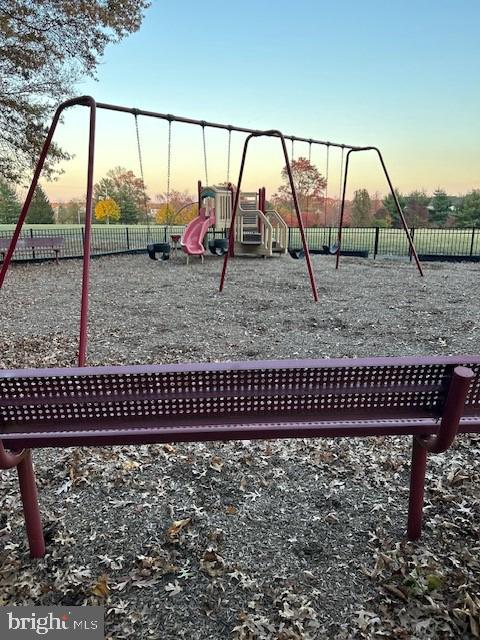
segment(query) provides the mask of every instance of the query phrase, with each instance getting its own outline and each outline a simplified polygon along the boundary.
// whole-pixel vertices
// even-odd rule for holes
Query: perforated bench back
[[[413,432],[414,427],[432,429],[441,411],[454,367],[460,364],[472,368],[477,374],[470,390],[465,409],[468,430],[479,430],[480,424],[480,356],[461,358],[390,358],[362,360],[273,361],[213,364],[201,364],[6,371],[0,372],[0,438],[25,445],[44,446],[59,444],[95,444],[101,442],[143,442],[248,437],[308,435],[312,431],[335,434],[341,428],[344,434],[397,433]]]

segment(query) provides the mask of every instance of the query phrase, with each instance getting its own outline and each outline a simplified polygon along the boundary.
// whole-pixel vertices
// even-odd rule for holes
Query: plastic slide
[[[183,234],[181,241],[182,248],[185,253],[189,255],[202,255],[206,252],[203,243],[204,236],[207,232],[209,227],[215,224],[215,216],[214,214],[207,217],[204,209],[201,208],[200,215],[188,224]]]

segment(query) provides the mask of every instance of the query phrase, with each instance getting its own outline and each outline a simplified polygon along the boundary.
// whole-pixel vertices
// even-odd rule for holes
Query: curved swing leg
[[[34,471],[32,461],[31,453],[29,450],[23,459],[17,466],[17,470],[26,528],[31,557],[36,558],[42,558],[45,554],[45,545],[42,525],[40,515],[37,490]]]

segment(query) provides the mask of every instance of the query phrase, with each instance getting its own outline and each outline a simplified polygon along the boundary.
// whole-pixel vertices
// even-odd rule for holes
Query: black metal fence
[[[480,228],[450,228],[446,229],[430,228],[412,228],[411,232],[417,252],[423,260],[436,259],[480,259]],[[342,233],[342,251],[367,252],[371,257],[384,256],[410,256],[408,241],[403,230],[387,228],[367,227],[365,228],[345,228]],[[312,250],[321,250],[325,247],[335,247],[337,240],[337,228],[307,228],[306,233],[309,246]],[[299,229],[291,228],[289,232],[289,246],[293,248],[301,248],[301,243]]]
[[[92,255],[97,256],[124,253],[145,252],[147,243],[156,242],[168,242],[171,235],[179,235],[184,231],[184,226],[172,226],[168,227],[156,225],[144,226],[94,225],[92,232]],[[425,259],[480,259],[480,229],[467,229],[451,228],[447,229],[420,228],[411,230],[418,254]],[[370,257],[385,256],[409,256],[409,248],[404,232],[399,229],[369,228],[345,228],[342,237],[342,250],[354,252],[368,252]],[[58,236],[64,238],[64,248],[59,258],[77,258],[83,256],[84,227],[80,226],[54,225],[23,228],[21,238],[33,238]],[[306,233],[309,246],[313,251],[322,251],[324,247],[334,247],[337,239],[337,228],[307,228]],[[47,248],[25,249],[17,249],[14,255],[14,261],[46,260],[54,257],[51,250]],[[299,229],[289,228],[289,248],[301,248]],[[0,226],[0,238],[11,238],[14,227]],[[224,233],[210,230],[207,236],[207,240],[220,237],[224,237]]]

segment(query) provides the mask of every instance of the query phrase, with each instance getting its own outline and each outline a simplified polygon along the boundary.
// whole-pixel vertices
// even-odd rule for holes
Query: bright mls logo
[[[104,640],[104,607],[93,607],[81,606],[79,607],[0,607],[0,639],[5,640],[29,640],[41,637],[54,638],[58,640],[67,640],[73,636],[87,640]]]

